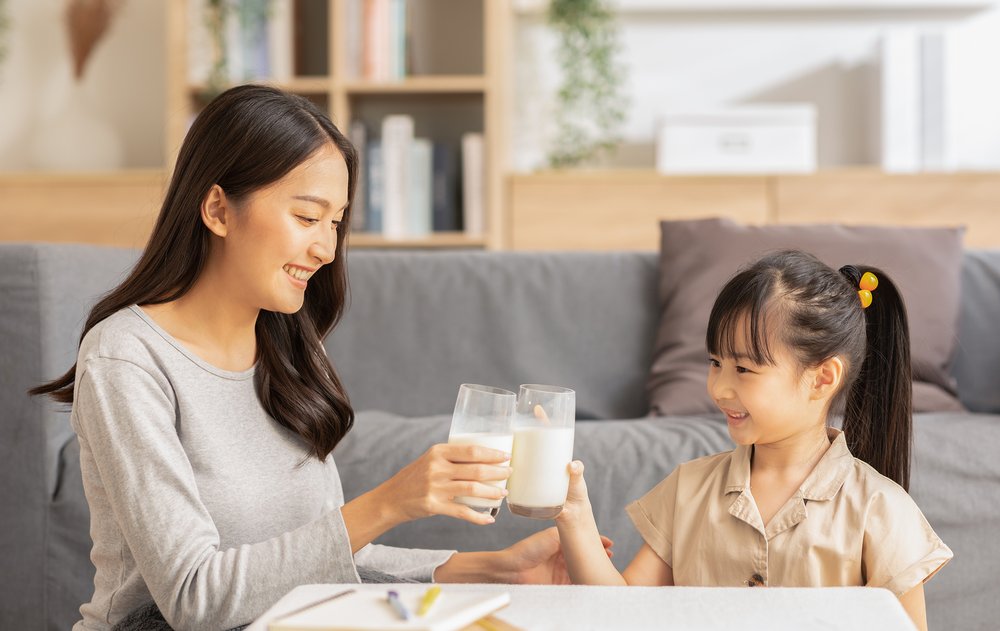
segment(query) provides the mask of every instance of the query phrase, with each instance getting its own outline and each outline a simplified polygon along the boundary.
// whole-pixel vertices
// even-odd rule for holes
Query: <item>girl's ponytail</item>
[[[875,268],[846,266],[839,270],[856,289],[864,272],[872,272],[878,279],[877,288],[873,291],[871,304],[865,309],[867,342],[865,356],[858,375],[847,394],[843,426],[847,443],[853,454],[908,490],[912,433],[912,375],[909,332],[905,306],[899,291],[885,273]]]

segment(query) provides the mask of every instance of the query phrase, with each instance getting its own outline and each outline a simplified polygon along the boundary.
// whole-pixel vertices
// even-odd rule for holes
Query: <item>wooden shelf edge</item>
[[[163,169],[141,169],[137,168],[108,171],[18,171],[0,172],[0,186],[35,185],[59,185],[63,184],[78,185],[90,185],[105,186],[111,184],[124,184],[158,182],[166,182],[167,172]]]
[[[435,233],[423,238],[390,239],[378,234],[360,232],[350,234],[348,238],[348,248],[383,248],[390,249],[395,248],[410,249],[417,248],[421,249],[454,248],[482,249],[486,247],[486,237],[468,235],[458,232]]]
[[[338,84],[339,88],[350,94],[404,94],[427,93],[476,93],[485,92],[487,87],[487,81],[484,76],[476,75],[443,75],[441,76],[415,76],[396,81],[373,81],[361,79],[351,79]]]
[[[267,79],[248,80],[244,83],[250,84],[269,85],[290,92],[300,94],[317,94],[328,93],[334,83],[330,77],[324,76],[322,77],[297,77],[285,80]],[[187,84],[187,89],[192,96],[197,96],[205,93],[208,89],[207,84],[201,83]],[[242,85],[242,83],[226,83],[221,89],[227,89],[236,85]]]

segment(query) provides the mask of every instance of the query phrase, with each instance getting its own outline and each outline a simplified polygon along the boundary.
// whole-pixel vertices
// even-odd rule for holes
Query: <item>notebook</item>
[[[468,626],[509,604],[511,594],[500,591],[450,591],[444,588],[430,610],[424,617],[415,615],[420,599],[426,587],[400,591],[400,599],[408,610],[413,614],[409,620],[402,620],[387,601],[387,590],[347,590],[314,606],[304,608],[276,618],[268,624],[268,631],[345,631],[349,630],[368,631],[456,631]]]

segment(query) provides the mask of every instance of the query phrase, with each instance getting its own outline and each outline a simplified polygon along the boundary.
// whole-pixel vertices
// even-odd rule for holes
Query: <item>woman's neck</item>
[[[255,327],[259,310],[249,308],[225,290],[224,284],[207,268],[189,291],[179,298],[168,303],[144,306],[144,310],[163,328],[191,351],[207,362],[219,368],[234,371],[246,370],[253,366],[256,355],[256,340]]]

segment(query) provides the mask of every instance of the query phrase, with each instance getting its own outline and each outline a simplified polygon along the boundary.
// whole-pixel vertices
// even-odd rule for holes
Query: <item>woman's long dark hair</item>
[[[257,84],[230,88],[209,103],[194,122],[183,143],[166,196],[148,244],[127,279],[99,300],[88,316],[80,340],[100,321],[133,304],[157,304],[173,301],[192,289],[208,258],[211,234],[202,221],[199,208],[212,186],[217,184],[237,205],[255,191],[281,179],[327,143],[333,143],[344,158],[349,175],[348,199],[353,201],[358,171],[356,150],[324,113],[304,98]],[[347,286],[344,245],[350,214],[350,202],[339,225],[335,261],[322,267],[309,281],[303,308],[292,315],[261,310],[256,323],[257,360],[254,387],[264,408],[277,422],[300,436],[314,456],[322,461],[353,426],[354,414],[349,399],[323,348],[322,341],[343,315]],[[72,403],[76,364],[61,377],[30,390],[31,395],[47,394],[62,403]]]
[[[706,340],[709,353],[725,357],[735,356],[736,327],[746,321],[747,355],[756,363],[772,366],[775,362],[768,335],[773,333],[796,357],[802,367],[812,367],[839,355],[845,363],[844,384],[831,402],[831,410],[844,409],[843,433],[853,454],[908,490],[912,433],[912,374],[908,325],[904,302],[897,288],[885,272],[869,266],[846,266],[836,271],[809,254],[792,250],[771,253],[737,274],[722,289],[711,311]],[[858,294],[859,278],[870,270],[879,280],[871,305],[863,310]]]

